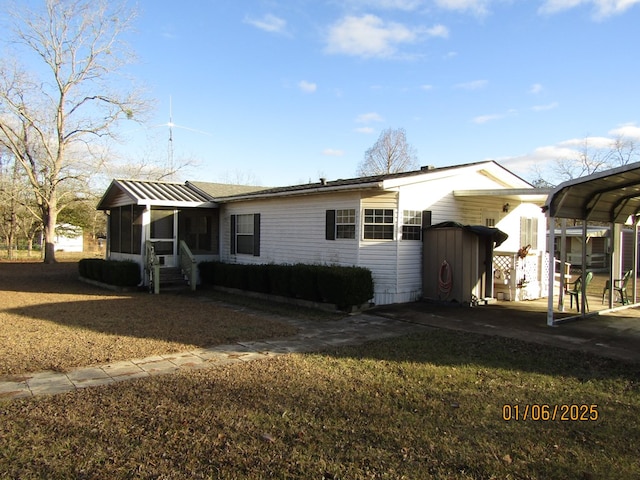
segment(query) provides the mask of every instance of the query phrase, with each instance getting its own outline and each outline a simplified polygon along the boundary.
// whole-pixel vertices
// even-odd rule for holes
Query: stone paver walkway
[[[116,362],[103,365],[76,368],[64,373],[49,371],[4,377],[0,378],[0,401],[42,395],[50,395],[139,378],[173,373],[179,370],[214,367],[229,364],[269,358],[288,353],[320,351],[328,348],[363,343],[367,341],[404,335],[430,328],[426,326],[372,315],[363,314],[344,318],[337,321],[317,322],[283,319],[299,328],[297,336],[260,341],[246,342],[197,349],[191,351]]]

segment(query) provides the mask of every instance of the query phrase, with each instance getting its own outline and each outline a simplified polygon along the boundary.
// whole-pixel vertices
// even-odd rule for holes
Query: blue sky
[[[149,126],[167,124],[171,97],[174,124],[201,132],[174,127],[174,158],[196,160],[199,166],[184,173],[186,178],[210,181],[246,181],[273,186],[315,181],[321,176],[331,179],[354,177],[359,162],[385,128],[405,128],[408,142],[416,148],[420,165],[444,166],[494,159],[530,181],[534,176],[532,165],[542,166],[572,152],[586,136],[598,141],[623,133],[640,141],[640,66],[638,50],[640,43],[640,0],[297,0],[193,1],[177,2],[142,0],[135,33],[127,38],[140,61],[130,70],[157,102]],[[167,154],[168,127],[159,127],[131,134],[123,147],[133,158],[150,152],[159,158]]]

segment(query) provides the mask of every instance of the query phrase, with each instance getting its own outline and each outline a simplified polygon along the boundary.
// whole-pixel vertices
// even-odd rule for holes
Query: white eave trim
[[[139,199],[137,201],[137,205],[141,205],[153,207],[158,207],[177,208],[175,209],[184,208],[217,208],[219,204],[212,202],[201,202],[181,201],[159,200]]]
[[[471,190],[453,190],[454,197],[497,197],[523,201],[542,203],[546,202],[548,196],[552,189],[548,188],[539,188],[535,189],[531,188],[513,188],[509,189],[493,189]]]

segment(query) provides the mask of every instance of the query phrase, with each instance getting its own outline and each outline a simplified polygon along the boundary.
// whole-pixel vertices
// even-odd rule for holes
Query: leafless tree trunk
[[[36,60],[43,69],[36,67],[30,76],[16,63],[0,63],[0,141],[15,157],[25,171],[36,197],[43,223],[45,243],[44,263],[55,263],[55,231],[58,213],[72,200],[78,188],[89,184],[89,176],[103,160],[104,152],[100,141],[114,137],[113,128],[120,119],[134,117],[146,106],[138,92],[121,93],[114,88],[113,76],[131,61],[130,51],[120,41],[121,34],[130,29],[134,15],[125,5],[103,0],[46,0],[43,10],[31,10],[20,2],[6,12],[14,22],[10,42],[19,49],[15,55]],[[46,72],[39,79],[35,70]]]

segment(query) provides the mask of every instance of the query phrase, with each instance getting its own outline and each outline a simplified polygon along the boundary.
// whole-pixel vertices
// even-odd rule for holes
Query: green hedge
[[[201,262],[199,266],[202,283],[289,297],[334,304],[341,308],[347,308],[354,305],[360,305],[370,300],[374,294],[372,274],[368,269],[359,267],[327,266],[302,264],[288,265],[263,264],[259,265],[230,264],[218,262]]]
[[[79,276],[111,285],[123,287],[133,287],[139,285],[141,281],[140,268],[137,263],[130,261],[120,261],[97,259],[82,259],[78,262]]]

